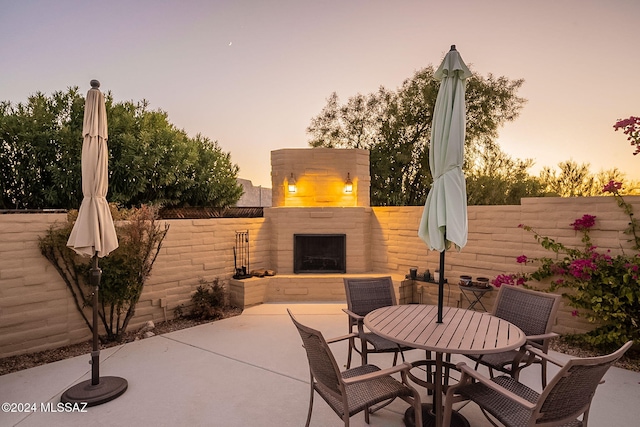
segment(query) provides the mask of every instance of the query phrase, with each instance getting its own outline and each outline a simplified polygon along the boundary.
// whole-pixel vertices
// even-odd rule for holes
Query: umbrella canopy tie
[[[451,166],[443,171],[443,172],[436,176],[431,184],[432,188],[434,186],[435,182],[443,177],[450,172],[453,171],[459,170],[462,171],[462,168],[458,165],[453,165]]]

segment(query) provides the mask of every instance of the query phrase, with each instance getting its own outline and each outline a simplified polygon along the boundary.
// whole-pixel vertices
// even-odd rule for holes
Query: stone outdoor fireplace
[[[370,232],[372,213],[369,202],[370,173],[368,150],[313,148],[308,149],[284,149],[271,152],[273,207],[265,211],[265,217],[271,228],[271,264],[278,275],[297,274],[358,274],[370,271]]]
[[[294,255],[293,259],[294,267],[294,273],[316,273],[320,274],[341,273],[346,273],[346,234],[294,234]]]
[[[388,259],[372,256],[388,246],[397,247],[400,243],[394,240],[388,240],[370,203],[369,151],[360,149],[309,148],[305,149],[284,149],[271,151],[272,207],[264,210],[264,220],[252,236],[263,245],[268,258],[263,261],[276,274],[271,277],[256,277],[240,280],[231,280],[230,287],[233,301],[241,307],[272,301],[345,301],[344,279],[361,275],[374,276],[389,275],[390,269],[383,267],[385,274],[375,273],[374,264],[383,266],[389,263]],[[400,290],[401,276],[395,274],[394,283]],[[409,302],[404,293],[398,292],[398,300]],[[408,294],[413,298],[412,289]]]

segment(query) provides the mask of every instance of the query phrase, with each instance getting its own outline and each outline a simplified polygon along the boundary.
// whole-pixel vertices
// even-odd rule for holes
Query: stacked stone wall
[[[13,214],[0,216],[0,357],[43,350],[90,340],[91,333],[75,305],[72,295],[56,270],[40,252],[37,241],[53,223],[66,221],[66,214]],[[233,248],[235,244],[235,232],[248,230],[250,239],[250,269],[269,269],[270,234],[264,218],[251,219],[229,218],[230,219],[167,220],[170,228],[149,278],[145,286],[129,328],[135,329],[149,320],[156,322],[174,318],[174,308],[184,305],[188,311],[191,295],[200,284],[200,280],[211,281],[217,278],[226,286],[234,273]]]
[[[175,307],[190,304],[190,297],[202,280],[210,281],[217,278],[228,286],[234,271],[233,249],[236,231],[250,231],[250,269],[276,269],[276,276],[263,279],[251,279],[252,286],[245,287],[235,284],[231,295],[244,305],[283,301],[334,301],[343,299],[340,277],[316,277],[306,284],[304,275],[293,275],[284,268],[280,272],[274,267],[283,255],[289,260],[291,249],[288,242],[293,231],[311,232],[322,222],[323,230],[354,233],[358,236],[358,246],[347,248],[358,260],[358,264],[347,263],[350,274],[392,275],[398,286],[411,267],[433,272],[439,265],[440,253],[428,250],[417,234],[423,207],[352,208],[309,209],[310,216],[298,224],[290,219],[293,208],[265,208],[265,218],[244,219],[240,218],[181,220],[167,220],[170,229],[138,305],[130,328],[136,328],[148,320],[156,322],[173,318]],[[444,274],[450,284],[446,287],[445,303],[453,306],[466,304],[457,285],[460,275],[495,277],[499,274],[515,272],[524,267],[516,262],[517,255],[549,256],[519,224],[530,225],[541,233],[569,245],[581,246],[580,236],[569,225],[584,214],[596,215],[597,224],[591,235],[594,243],[602,250],[632,253],[628,237],[621,232],[629,221],[611,197],[565,199],[555,198],[523,199],[521,206],[472,206],[468,207],[469,229],[468,243],[460,252],[446,251]],[[53,348],[86,340],[90,337],[90,332],[76,308],[71,295],[55,268],[39,253],[38,240],[53,223],[67,220],[65,214],[0,214],[0,357]],[[585,331],[591,327],[584,319],[571,316],[571,308],[563,303],[555,330],[560,333]],[[409,299],[402,296],[403,301],[434,303],[437,294],[434,284],[415,282]],[[640,212],[640,197],[626,197],[627,201],[633,204],[636,212]],[[490,308],[497,292],[491,292],[483,301]],[[403,283],[403,296],[410,288]],[[349,265],[359,267],[351,271]]]
[[[66,214],[17,214],[0,216],[0,357],[30,351],[39,351],[85,340],[90,338],[89,330],[77,310],[64,283],[53,266],[41,255],[37,241],[53,223],[66,221]]]
[[[457,306],[468,304],[462,295],[457,284],[461,275],[493,278],[499,274],[534,271],[536,266],[517,264],[516,257],[523,255],[533,258],[553,255],[538,244],[531,233],[519,227],[520,224],[531,226],[542,235],[555,239],[569,246],[582,247],[581,235],[569,225],[585,214],[596,215],[596,225],[591,233],[592,242],[602,251],[611,250],[612,254],[633,252],[629,237],[622,232],[628,225],[629,218],[617,205],[612,197],[589,197],[585,198],[524,198],[520,206],[468,206],[468,244],[459,252],[452,250],[445,253],[445,276],[450,284],[445,287],[445,304]],[[372,247],[372,263],[375,272],[387,271],[408,272],[410,267],[417,267],[419,272],[427,270],[433,271],[439,268],[440,253],[428,250],[426,244],[416,235],[423,207],[374,207],[374,220],[371,231]],[[560,333],[577,333],[589,330],[592,326],[582,318],[572,316],[573,309],[563,300],[555,330]],[[416,299],[426,303],[435,303],[438,289],[432,284],[417,282]],[[636,212],[640,212],[640,197],[625,197],[626,201],[633,205]],[[483,300],[490,310],[497,292],[490,292]]]

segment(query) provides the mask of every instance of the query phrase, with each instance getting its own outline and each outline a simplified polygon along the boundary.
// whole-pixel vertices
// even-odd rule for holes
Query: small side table
[[[486,313],[488,311],[484,305],[481,300],[487,292],[493,291],[493,287],[481,288],[473,286],[467,286],[459,285],[462,294],[469,303],[468,310],[475,310],[475,307],[478,303]]]

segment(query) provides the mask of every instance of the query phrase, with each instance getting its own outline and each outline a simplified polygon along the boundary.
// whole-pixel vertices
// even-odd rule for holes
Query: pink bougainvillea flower
[[[503,284],[512,285],[514,284],[514,279],[513,275],[499,274],[501,275],[496,276],[496,277],[492,282],[493,285],[498,288],[502,286]]]
[[[523,264],[527,263],[528,258],[527,257],[526,255],[522,255],[517,257],[517,262]]]
[[[573,228],[574,230],[579,231],[587,230],[594,226],[595,224],[595,220],[596,216],[585,214],[580,218],[575,220],[574,223],[570,224]]]
[[[598,256],[593,258],[596,260],[601,260],[605,261],[608,265],[611,265],[612,263],[612,258],[610,255],[606,254],[597,254]]]
[[[491,283],[498,288],[504,285],[510,285],[512,286],[517,285],[521,285],[525,284],[527,280],[525,276],[514,274],[500,274],[493,279]]]
[[[632,155],[636,155],[640,153],[640,117],[631,116],[631,117],[617,121],[614,126],[615,131],[622,129],[624,134],[627,135],[627,139],[632,146],[636,145],[636,150]]]
[[[618,129],[627,127],[631,125],[635,125],[636,123],[640,123],[640,117],[636,117],[632,116],[626,119],[621,119],[617,121],[613,127],[617,131]]]
[[[638,265],[629,263],[624,264],[625,268],[629,269],[634,272],[638,272],[640,269],[640,268]]]
[[[573,310],[571,313],[572,316],[577,317],[579,314],[577,310]]]
[[[584,280],[590,280],[593,272],[597,269],[597,265],[590,259],[577,259],[572,261],[569,267],[569,273],[577,279]]]
[[[610,182],[603,187],[603,192],[607,193],[605,192],[615,193],[622,188],[622,184],[623,183],[612,180]]]

